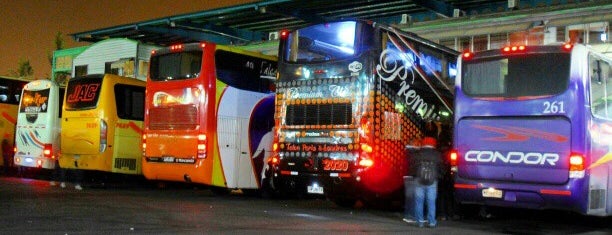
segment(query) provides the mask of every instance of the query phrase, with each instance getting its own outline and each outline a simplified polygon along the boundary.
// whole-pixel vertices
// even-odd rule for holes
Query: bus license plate
[[[313,184],[308,186],[307,187],[307,192],[311,194],[324,194],[324,190],[323,187],[322,187],[317,184]]]
[[[482,189],[482,195],[483,197],[494,198],[502,198],[502,194],[503,194],[502,190],[494,189],[492,188]]]

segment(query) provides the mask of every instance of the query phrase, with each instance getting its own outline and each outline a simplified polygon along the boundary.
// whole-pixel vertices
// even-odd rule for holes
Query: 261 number
[[[547,101],[543,103],[544,107],[544,109],[543,113],[546,114],[550,114],[565,113],[564,106],[564,102],[562,101],[555,101],[551,102]]]

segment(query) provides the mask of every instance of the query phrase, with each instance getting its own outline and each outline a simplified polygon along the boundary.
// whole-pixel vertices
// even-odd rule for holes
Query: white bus
[[[61,127],[60,125],[62,104],[64,89],[54,82],[49,80],[36,80],[26,84],[22,92],[17,118],[15,141],[15,162],[17,166],[50,169],[54,169],[58,158],[60,140],[59,136]]]

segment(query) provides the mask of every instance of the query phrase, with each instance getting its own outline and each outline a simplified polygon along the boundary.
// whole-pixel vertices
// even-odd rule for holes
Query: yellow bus
[[[90,170],[137,175],[142,175],[141,164],[142,153],[140,148],[144,113],[145,82],[136,79],[109,74],[103,75],[89,75],[72,79],[68,83],[64,100],[63,113],[61,124],[61,151],[59,161],[61,167],[67,169],[75,169]]]
[[[15,131],[16,122],[19,103],[22,89],[30,81],[25,79],[2,76],[0,76],[0,133],[2,157],[0,160],[0,165],[3,166],[5,174],[9,173],[9,170],[14,166],[13,157],[14,152],[13,151]]]

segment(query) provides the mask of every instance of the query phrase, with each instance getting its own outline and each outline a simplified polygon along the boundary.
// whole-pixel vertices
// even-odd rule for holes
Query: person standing
[[[414,213],[417,225],[422,228],[426,221],[424,217],[424,209],[427,209],[425,214],[428,222],[428,226],[433,228],[437,226],[436,215],[436,203],[438,182],[443,166],[443,161],[441,153],[436,148],[436,139],[429,137],[425,137],[422,141],[421,149],[415,153],[411,160],[410,166],[411,174],[415,176],[416,183],[414,193]]]
[[[412,139],[409,144],[405,146],[405,167],[406,171],[403,177],[404,187],[404,210],[403,221],[411,224],[416,222],[414,211],[414,192],[416,183],[414,176],[410,171],[410,167],[411,157],[419,150],[420,141]]]

